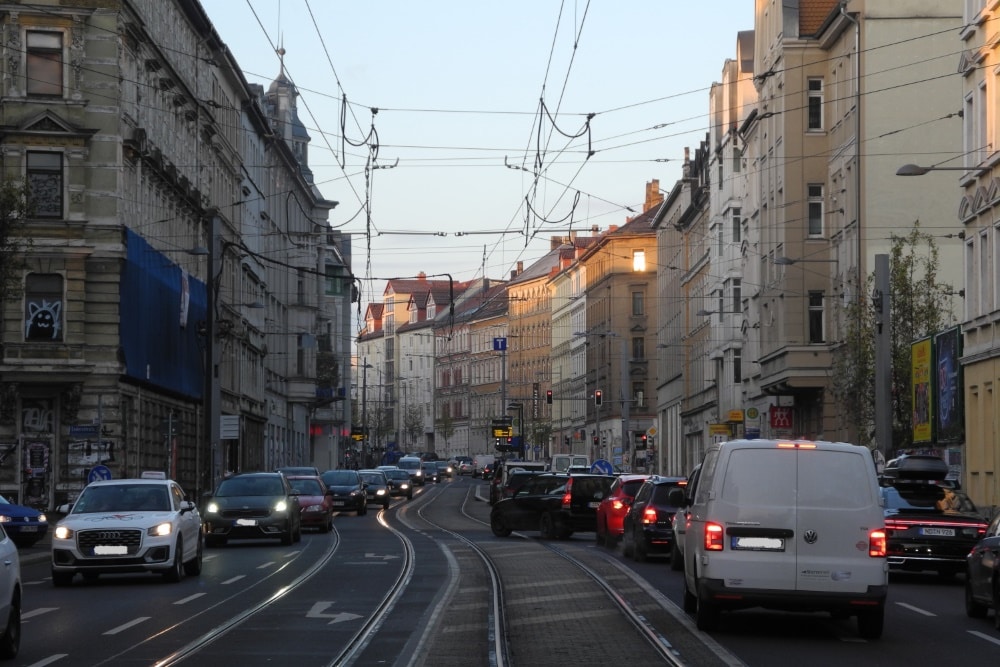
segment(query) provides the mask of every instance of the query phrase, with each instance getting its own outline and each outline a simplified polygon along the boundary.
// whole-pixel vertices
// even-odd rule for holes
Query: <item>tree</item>
[[[423,432],[423,412],[420,406],[411,404],[406,406],[403,416],[403,426],[406,437],[407,443],[416,442],[418,437]]]
[[[941,331],[950,319],[949,297],[955,293],[953,287],[938,282],[939,255],[935,238],[919,230],[919,223],[915,223],[910,233],[904,236],[891,235],[890,263],[891,351],[891,389],[892,441],[890,451],[906,449],[912,445],[911,345],[916,340]],[[853,440],[869,447],[873,446],[875,378],[875,327],[874,312],[870,301],[874,278],[873,274],[867,276],[857,299],[844,309],[845,337],[834,359],[832,390],[844,415],[850,417],[854,427]]]
[[[436,422],[436,430],[439,435],[444,438],[445,443],[445,447],[447,450],[449,438],[454,434],[454,422],[449,413],[444,411],[442,415]]]
[[[22,288],[23,272],[26,267],[25,257],[31,245],[31,238],[24,233],[26,221],[30,207],[30,200],[26,186],[17,181],[3,180],[0,184],[0,304],[20,295]],[[0,319],[3,312],[0,308]]]

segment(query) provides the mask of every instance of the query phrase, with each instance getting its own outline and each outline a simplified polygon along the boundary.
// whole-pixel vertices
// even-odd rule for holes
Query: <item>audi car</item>
[[[199,576],[202,568],[203,546],[201,518],[194,502],[189,499],[177,482],[165,478],[162,473],[144,473],[143,478],[95,481],[85,487],[67,514],[55,527],[52,533],[51,562],[52,581],[55,586],[70,586],[77,572],[90,581],[103,574],[150,572],[161,574],[167,581],[178,582],[184,575]]]

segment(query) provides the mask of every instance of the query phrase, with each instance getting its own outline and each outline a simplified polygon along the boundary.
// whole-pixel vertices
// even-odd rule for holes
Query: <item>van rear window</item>
[[[727,468],[721,496],[725,501],[740,505],[789,507],[795,505],[796,451],[771,448],[733,449]]]
[[[806,459],[812,461],[812,456],[820,459],[820,463],[808,465],[799,465],[799,505],[807,507],[836,507],[848,509],[858,509],[873,505],[875,501],[872,495],[873,479],[871,470],[866,464],[867,452],[855,453],[839,451],[819,450],[800,454],[800,461]]]

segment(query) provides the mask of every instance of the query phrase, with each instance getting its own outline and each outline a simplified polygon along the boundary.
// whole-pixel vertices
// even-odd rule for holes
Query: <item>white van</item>
[[[553,472],[565,473],[570,466],[585,466],[589,469],[591,466],[590,458],[585,455],[565,454],[556,454],[552,456],[550,470]]]
[[[671,504],[688,509],[683,549],[685,577],[684,609],[695,614],[699,629],[710,630],[718,626],[721,611],[757,607],[796,611],[827,611],[837,616],[856,616],[860,636],[872,640],[882,636],[888,581],[884,516],[873,459],[869,449],[845,443],[768,440],[740,440],[713,444],[706,451],[695,487],[671,492]]]
[[[487,466],[494,466],[496,458],[495,455],[485,454],[476,454],[473,459],[473,468],[472,475],[474,478],[483,476],[484,472],[483,469]]]

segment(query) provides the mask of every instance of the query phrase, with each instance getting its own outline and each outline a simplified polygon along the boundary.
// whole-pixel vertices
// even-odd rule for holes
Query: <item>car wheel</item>
[[[281,545],[286,546],[293,544],[294,540],[294,530],[290,519],[287,526],[287,530],[283,531],[280,536],[280,541]]]
[[[1000,581],[998,581],[995,573],[994,578],[993,607],[994,613],[994,628],[998,631],[1000,631]]]
[[[671,548],[670,567],[672,571],[683,571],[683,557],[678,546],[676,536]]]
[[[696,600],[696,605],[695,618],[698,629],[705,632],[710,632],[718,629],[720,618],[720,611],[718,606],[699,597]]]
[[[21,605],[19,597],[15,597],[11,602],[9,611],[7,624],[2,637],[0,637],[0,658],[7,659],[15,658],[18,654],[19,650],[21,635]]]
[[[973,595],[972,587],[969,573],[967,571],[965,579],[965,610],[968,617],[973,618],[985,618],[988,612],[988,605],[982,603],[976,600]]]
[[[540,529],[541,537],[545,539],[551,539],[555,538],[555,523],[551,514],[549,513],[544,513],[540,518]]]
[[[184,574],[183,559],[183,539],[179,537],[175,545],[174,556],[170,568],[162,573],[165,581],[171,583],[176,583],[180,581]]]
[[[323,524],[320,525],[319,530],[322,533],[329,533],[332,528],[332,517],[327,517]]]
[[[300,543],[302,538],[302,531],[301,520],[296,525],[295,532],[293,537],[294,543]]]
[[[52,571],[52,582],[55,587],[63,587],[70,586],[74,577],[73,573],[60,572]]]
[[[413,495],[411,490],[407,495],[407,500],[412,499]]]
[[[195,557],[184,564],[185,574],[191,576],[199,576],[202,570],[203,558],[203,546],[204,540],[199,537]]]
[[[883,632],[884,624],[884,605],[879,605],[877,609],[860,612],[857,617],[858,630],[861,637],[865,639],[876,639],[880,638]]]
[[[635,562],[646,562],[648,557],[644,536],[635,534],[637,529],[633,529],[633,558]]]
[[[498,537],[508,537],[513,531],[506,525],[500,516],[491,516],[490,524],[493,534]]]
[[[697,610],[698,604],[697,597],[688,589],[686,579],[685,582],[683,600],[683,608],[686,613],[692,614]]]

